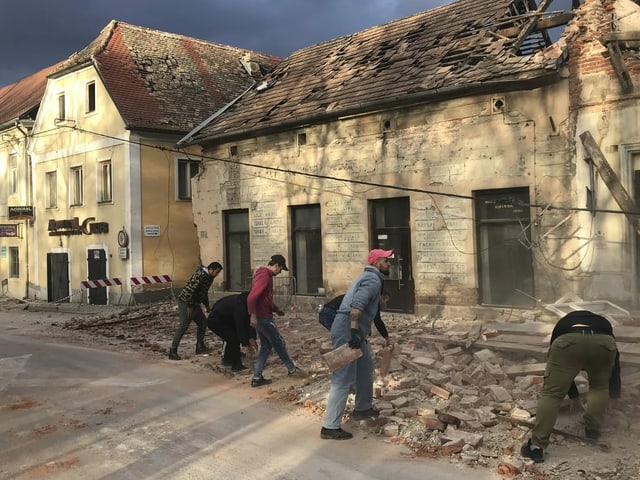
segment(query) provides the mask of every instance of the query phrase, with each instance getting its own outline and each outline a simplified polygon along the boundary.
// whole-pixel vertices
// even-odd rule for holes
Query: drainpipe
[[[24,136],[24,153],[23,160],[26,160],[27,170],[27,179],[26,183],[27,189],[26,199],[28,205],[33,205],[32,198],[32,172],[31,157],[28,152],[29,139],[30,137],[28,132],[24,130],[20,120],[16,120],[14,123],[15,128]],[[30,258],[29,251],[29,239],[30,235],[29,228],[29,219],[25,219],[25,268],[26,273],[25,276],[25,293],[24,298],[28,300],[29,296],[30,271],[29,258]]]

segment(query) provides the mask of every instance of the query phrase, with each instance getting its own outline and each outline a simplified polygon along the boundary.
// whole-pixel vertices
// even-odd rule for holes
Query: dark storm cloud
[[[43,68],[53,64],[84,48],[113,19],[137,25],[263,52],[284,57],[298,49],[434,7],[448,1],[389,0],[120,0],[23,0],[12,2],[3,2],[0,6],[0,87],[14,82]]]
[[[448,0],[59,0],[27,0],[13,1],[1,0],[0,5],[0,87],[14,82],[43,68],[55,64],[87,46],[112,19],[137,25],[285,57],[295,50],[452,2]],[[551,10],[570,7],[571,0],[555,0]]]

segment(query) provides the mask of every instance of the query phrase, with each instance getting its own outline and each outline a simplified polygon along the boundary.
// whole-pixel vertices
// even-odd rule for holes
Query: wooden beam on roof
[[[524,24],[520,32],[516,38],[512,47],[515,53],[519,50],[522,44],[525,40],[534,30],[538,22],[538,17],[534,16]],[[540,13],[545,12],[553,0],[542,0],[536,11],[536,12]]]
[[[583,146],[594,163],[602,179],[621,209],[636,232],[640,234],[640,213],[635,202],[621,183],[617,175],[610,165],[589,131],[584,131],[580,136]]]

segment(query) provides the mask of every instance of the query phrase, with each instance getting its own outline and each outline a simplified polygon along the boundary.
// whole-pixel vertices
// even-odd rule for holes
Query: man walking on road
[[[247,305],[250,316],[250,322],[252,327],[256,328],[260,342],[260,348],[258,354],[251,384],[252,388],[270,384],[273,380],[264,378],[262,374],[267,359],[272,349],[274,349],[286,367],[290,376],[303,377],[305,373],[295,366],[287,351],[285,342],[273,320],[273,312],[281,316],[285,314],[273,301],[273,277],[284,271],[288,271],[285,258],[281,255],[277,254],[272,256],[267,266],[258,267],[254,275],[251,289],[247,299]]]
[[[349,439],[354,436],[340,427],[349,393],[355,386],[355,406],[351,418],[358,420],[379,416],[379,412],[373,408],[373,362],[366,340],[370,333],[372,323],[378,312],[384,277],[389,274],[389,259],[393,254],[393,250],[375,249],[369,252],[367,263],[363,273],[351,284],[342,302],[331,327],[332,345],[334,349],[348,343],[350,348],[362,350],[362,357],[332,372],[330,390],[323,425],[321,429],[321,438],[340,440]]]
[[[250,317],[247,307],[248,291],[239,294],[227,296],[217,301],[212,307],[207,320],[208,327],[224,341],[222,364],[226,366],[231,366],[232,371],[241,371],[248,368],[242,363],[240,345],[253,348],[254,352],[257,348],[256,337],[256,330],[250,326]]]
[[[201,266],[195,271],[183,288],[178,296],[178,305],[180,320],[180,324],[173,338],[171,347],[169,353],[169,359],[174,360],[182,360],[178,353],[178,347],[183,336],[192,321],[196,322],[197,328],[197,335],[196,354],[210,353],[211,350],[204,344],[204,338],[206,331],[206,318],[200,305],[203,304],[208,312],[209,310],[209,300],[208,293],[214,279],[222,270],[222,265],[217,262],[212,262],[207,267]]]
[[[557,322],[552,332],[542,392],[537,406],[535,422],[530,440],[521,447],[521,455],[537,463],[544,462],[543,451],[547,446],[563,399],[567,395],[575,402],[579,402],[579,393],[574,381],[577,374],[582,370],[587,372],[589,383],[584,421],[585,425],[585,437],[589,440],[597,440],[600,436],[603,417],[609,398],[619,398],[621,388],[619,355],[611,324],[606,318],[588,311],[572,311]]]

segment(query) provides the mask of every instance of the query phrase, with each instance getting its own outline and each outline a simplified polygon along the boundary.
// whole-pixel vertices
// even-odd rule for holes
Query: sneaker
[[[530,459],[535,463],[540,463],[544,462],[543,455],[543,448],[535,447],[531,445],[531,440],[528,440],[528,442],[522,445],[520,453],[524,457]]]
[[[258,387],[270,384],[272,383],[272,379],[267,379],[262,376],[258,379],[252,379],[251,383],[251,387]]]
[[[237,364],[235,364],[231,366],[231,370],[235,372],[243,371],[244,370],[248,369],[248,367],[241,363]]]
[[[365,410],[354,410],[351,414],[351,418],[356,421],[369,419],[370,418],[377,418],[380,412],[372,407]]]
[[[296,366],[293,371],[288,372],[289,377],[300,378],[305,378],[307,377],[307,373]]]
[[[585,437],[589,440],[598,440],[601,434],[600,430],[585,428]]]
[[[329,429],[322,426],[320,435],[322,439],[344,440],[353,438],[353,434],[349,432],[345,431],[341,428],[333,429]]]

